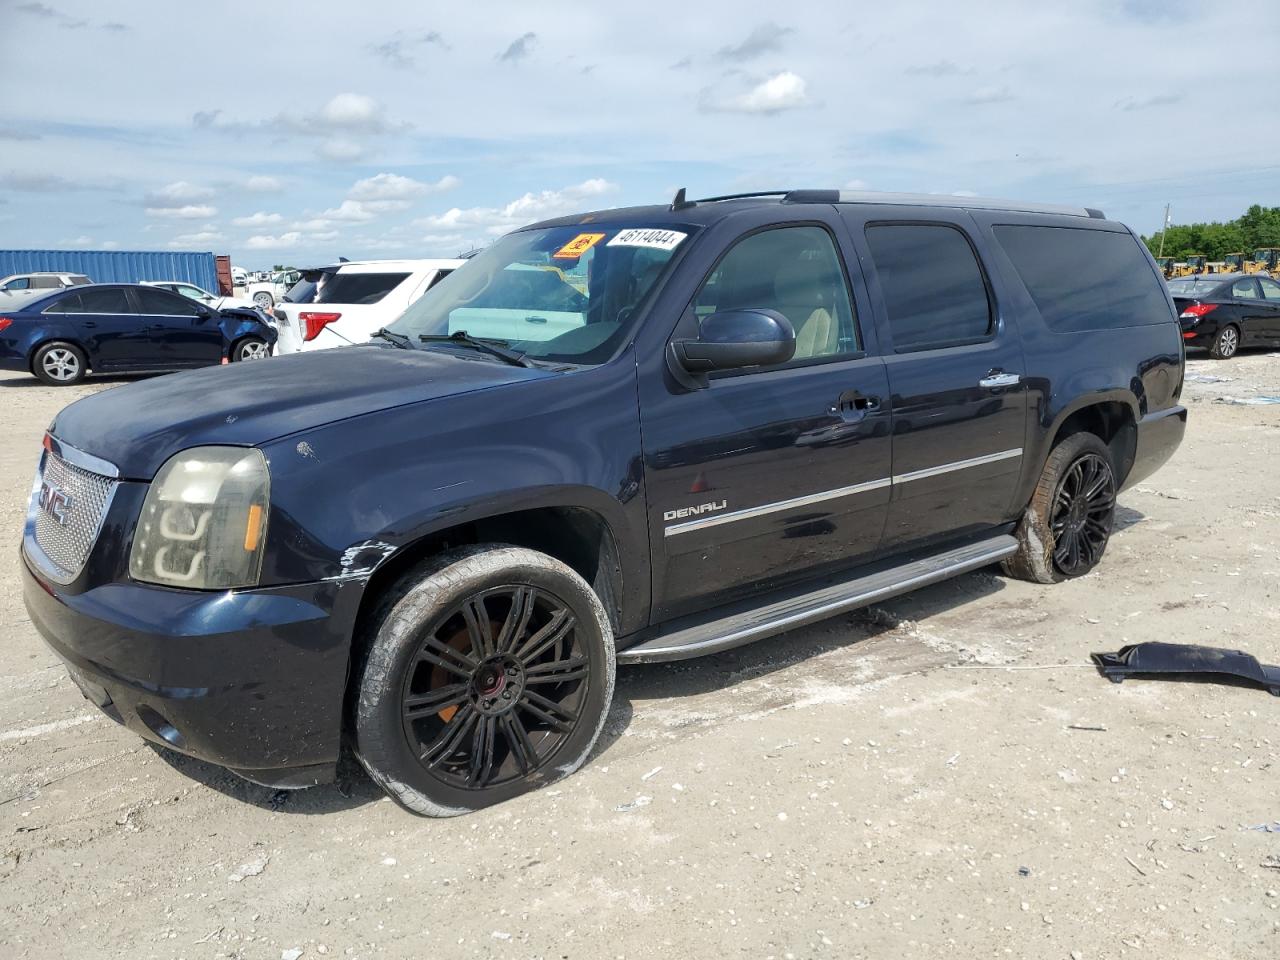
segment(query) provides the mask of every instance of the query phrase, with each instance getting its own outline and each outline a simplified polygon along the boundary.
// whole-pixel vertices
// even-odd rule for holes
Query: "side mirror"
[[[702,320],[698,338],[673,341],[671,345],[672,358],[684,372],[700,379],[712,371],[781,364],[793,358],[796,347],[796,336],[790,320],[777,311],[766,309],[718,311]]]

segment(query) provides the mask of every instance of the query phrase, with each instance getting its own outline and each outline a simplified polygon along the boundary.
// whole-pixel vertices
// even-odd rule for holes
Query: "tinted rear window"
[[[991,335],[992,313],[984,276],[966,236],[954,227],[931,224],[880,224],[867,227],[866,234],[890,321],[894,347],[897,352],[936,348],[974,342]]]
[[[129,302],[123,288],[108,288],[87,289],[74,298],[79,302],[74,306],[68,305],[63,312],[111,314],[131,314],[135,312]]]
[[[319,303],[346,304],[372,304],[378,302],[408,277],[409,273],[370,273],[340,272],[326,276],[312,302]]]
[[[1046,324],[1056,332],[1073,332],[1169,322],[1173,318],[1159,275],[1152,269],[1138,241],[1126,233],[1064,227],[1005,225],[994,227],[995,236],[1020,275]]]

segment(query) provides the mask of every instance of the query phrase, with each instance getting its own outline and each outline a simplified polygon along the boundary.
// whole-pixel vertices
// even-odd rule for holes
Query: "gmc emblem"
[[[67,513],[70,509],[72,504],[70,496],[47,481],[42,481],[38,498],[38,504],[41,509],[61,525],[65,525]]]

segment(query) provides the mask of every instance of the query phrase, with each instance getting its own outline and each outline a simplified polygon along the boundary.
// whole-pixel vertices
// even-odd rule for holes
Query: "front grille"
[[[32,505],[35,543],[48,560],[56,566],[66,580],[74,579],[82,569],[96,541],[117,481],[68,462],[52,451],[46,451],[41,476],[42,486],[64,496],[66,501],[56,505],[53,511],[40,506],[41,487],[37,487]],[[54,512],[61,513],[62,523],[55,517]]]

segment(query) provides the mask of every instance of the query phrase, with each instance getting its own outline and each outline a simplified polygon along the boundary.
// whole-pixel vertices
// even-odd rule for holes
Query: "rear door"
[[[96,371],[152,366],[155,360],[149,354],[144,331],[145,324],[136,311],[124,287],[88,285],[81,288],[77,294],[63,299],[62,313],[78,329],[89,358],[89,366]]]
[[[1241,326],[1241,346],[1255,346],[1269,342],[1268,330],[1269,320],[1267,308],[1260,291],[1257,278],[1252,277],[1243,277],[1234,281],[1229,288],[1229,297]]]
[[[184,297],[159,288],[137,287],[132,289],[147,329],[145,348],[159,366],[171,369],[219,364],[223,355],[223,338],[216,312]]]
[[[893,430],[893,483],[883,543],[884,549],[898,549],[989,529],[1007,520],[1021,471],[1028,408],[1022,346],[1011,316],[1002,315],[989,276],[979,257],[973,223],[963,211],[931,211],[927,220],[902,219],[900,209],[845,205],[841,210],[864,257],[889,381]]]
[[[1270,345],[1280,344],[1280,283],[1270,279],[1259,277],[1257,281],[1261,290],[1263,311],[1260,335]]]

